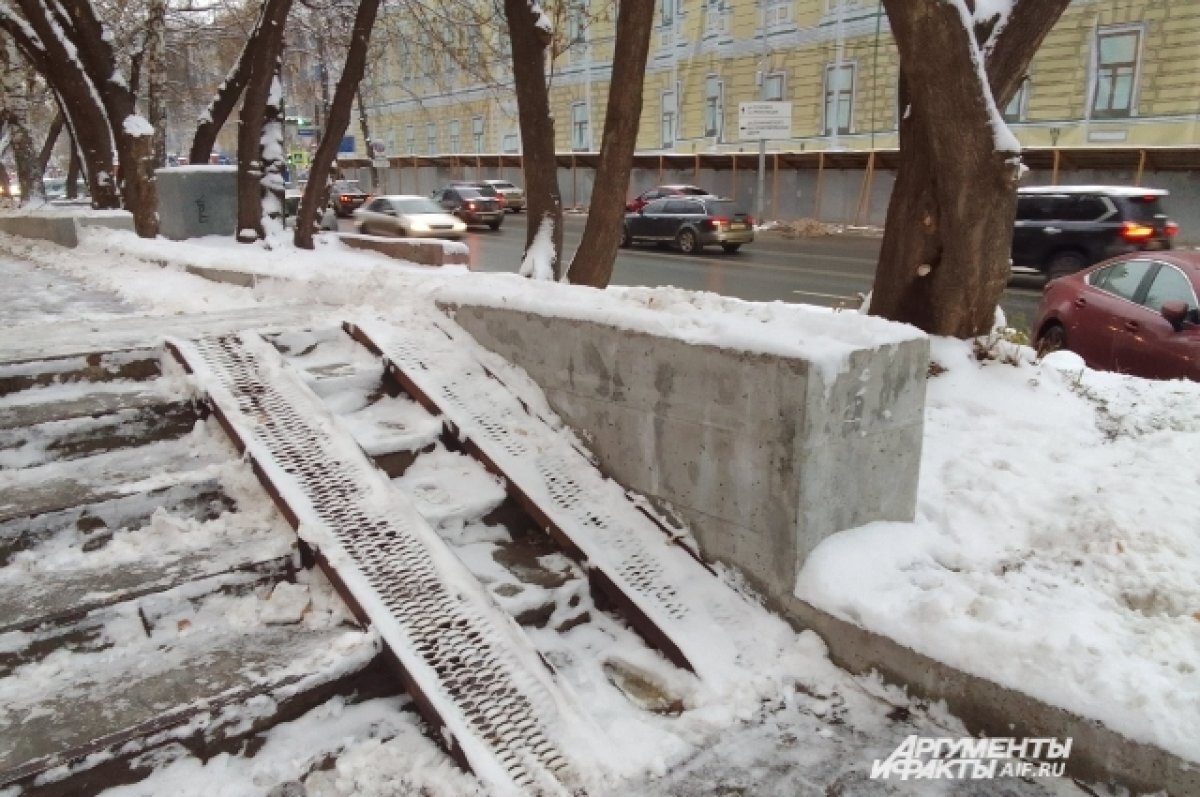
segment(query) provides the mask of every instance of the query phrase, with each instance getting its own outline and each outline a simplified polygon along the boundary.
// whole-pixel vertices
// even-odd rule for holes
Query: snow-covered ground
[[[1107,723],[1113,729],[1200,762],[1200,583],[1200,532],[1195,521],[1200,504],[1200,385],[1150,382],[1088,371],[1067,353],[1038,365],[1027,348],[1012,351],[1019,365],[976,359],[967,343],[935,339],[932,358],[945,370],[930,379],[917,522],[877,524],[836,534],[816,551],[798,578],[797,594],[822,608],[950,664]],[[0,270],[22,288],[0,300],[0,327],[140,312],[163,315],[281,304],[312,305],[315,315],[336,305],[400,315],[432,298],[490,291],[533,306],[600,305],[595,291],[532,284],[515,276],[410,266],[322,239],[316,252],[300,252],[277,240],[270,249],[215,238],[186,243],[140,240],[127,233],[91,230],[76,251],[0,236],[0,249],[23,260],[0,259]],[[809,793],[840,783],[843,793],[932,793],[931,784],[872,784],[865,780],[872,759],[885,757],[908,734],[961,735],[957,721],[868,679],[851,678],[829,664],[819,639],[803,633],[787,649],[786,660],[763,663],[784,683],[774,701],[726,706],[661,748],[658,763],[612,789],[612,794]],[[252,794],[297,768],[290,752],[299,739],[312,738],[340,754],[334,770],[309,777],[309,794],[471,793],[471,784],[422,736],[398,699],[349,706],[338,701],[274,731],[255,759],[165,760],[152,779],[121,794],[189,793],[202,781],[207,793]],[[610,289],[602,302],[606,320],[640,329],[683,305],[704,308],[710,323],[689,315],[688,339],[787,351],[780,331],[791,328],[796,353],[803,353],[802,329],[843,330],[856,321],[862,339],[912,334],[870,319],[783,304],[746,303],[666,289]],[[216,285],[182,272],[181,264],[247,269],[279,277],[249,289]],[[1070,782],[1016,783],[1022,793],[1075,793]],[[941,793],[964,793],[948,782]],[[821,364],[837,368],[836,354]]]

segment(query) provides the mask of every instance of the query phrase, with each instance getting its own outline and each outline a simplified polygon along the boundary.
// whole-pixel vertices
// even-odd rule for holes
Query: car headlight
[[[414,221],[410,226],[410,230],[417,232],[427,232],[431,230],[427,222],[420,221]]]
[[[463,232],[466,230],[466,226],[463,222],[459,220],[455,220],[453,227],[454,232]]]

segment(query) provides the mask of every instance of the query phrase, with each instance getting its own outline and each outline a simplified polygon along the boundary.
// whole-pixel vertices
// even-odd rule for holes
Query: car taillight
[[[1134,222],[1127,221],[1122,224],[1121,235],[1126,241],[1143,241],[1151,238],[1154,234],[1154,228]]]
[[[717,229],[717,230],[728,227],[730,220],[726,217],[714,217],[709,219],[709,222],[713,229]]]
[[[1174,237],[1178,233],[1179,229],[1179,225],[1174,222],[1167,222],[1164,227],[1165,234],[1169,237]]]
[[[346,194],[342,194],[340,197],[340,201],[344,203],[351,201],[351,199],[350,195]]]
[[[749,226],[753,227],[755,223],[755,219],[751,216],[745,216],[745,223]]]
[[[469,210],[474,210],[475,206],[474,202],[467,202],[465,206]]]

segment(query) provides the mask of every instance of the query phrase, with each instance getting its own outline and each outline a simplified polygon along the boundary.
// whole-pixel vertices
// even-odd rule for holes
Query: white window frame
[[[727,35],[729,31],[730,13],[729,3],[725,0],[701,0],[704,12],[704,37],[710,37]]]
[[[574,102],[571,107],[571,151],[582,152],[591,151],[590,115],[587,102]]]
[[[448,151],[452,154],[459,154],[462,152],[461,145],[461,122],[457,119],[449,121],[448,128]]]
[[[486,130],[483,116],[476,116],[472,118],[472,135],[474,152],[477,154],[483,151]]]
[[[711,74],[705,76],[704,127],[704,136],[709,137],[715,137],[719,142],[723,136],[724,113],[724,82],[719,75]],[[715,87],[715,94],[711,91]]]
[[[768,73],[763,76],[763,88],[762,93],[764,101],[783,101],[785,97],[786,87],[786,72],[779,71]],[[771,89],[773,84],[778,87],[778,91],[774,93]]]
[[[660,142],[663,149],[673,148],[678,138],[678,104],[677,99],[678,95],[674,89],[662,91],[660,102]]]
[[[520,137],[518,132],[514,131],[510,131],[503,136],[501,144],[501,148],[502,152],[509,154],[520,152]]]
[[[826,136],[850,134],[854,132],[854,115],[857,69],[857,64],[853,61],[844,61],[840,62],[831,62],[826,65],[823,92],[823,129]],[[832,97],[832,114],[831,110],[831,77],[833,73],[849,69],[850,85],[848,92],[840,88],[836,90],[836,96]],[[847,119],[845,128],[839,125],[842,95],[847,94]]]
[[[405,134],[406,154],[412,155],[416,155],[415,131],[415,127],[412,123],[405,126]]]
[[[426,125],[426,155],[437,155],[438,143],[437,124],[429,121]]]
[[[1028,96],[1031,82],[1029,76],[1024,76],[1017,91],[1006,107],[1000,109],[1003,119],[1009,123],[1018,123],[1026,120]]]
[[[762,3],[766,29],[769,31],[792,27],[792,10],[793,0],[761,0]]]

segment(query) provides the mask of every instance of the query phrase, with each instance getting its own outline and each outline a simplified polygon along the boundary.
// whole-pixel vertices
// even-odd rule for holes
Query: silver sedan
[[[354,226],[357,231],[364,234],[387,235],[418,238],[434,238],[460,240],[466,230],[466,225],[459,219],[444,212],[442,208],[428,198],[412,195],[388,195],[375,197],[365,205],[354,212]]]

